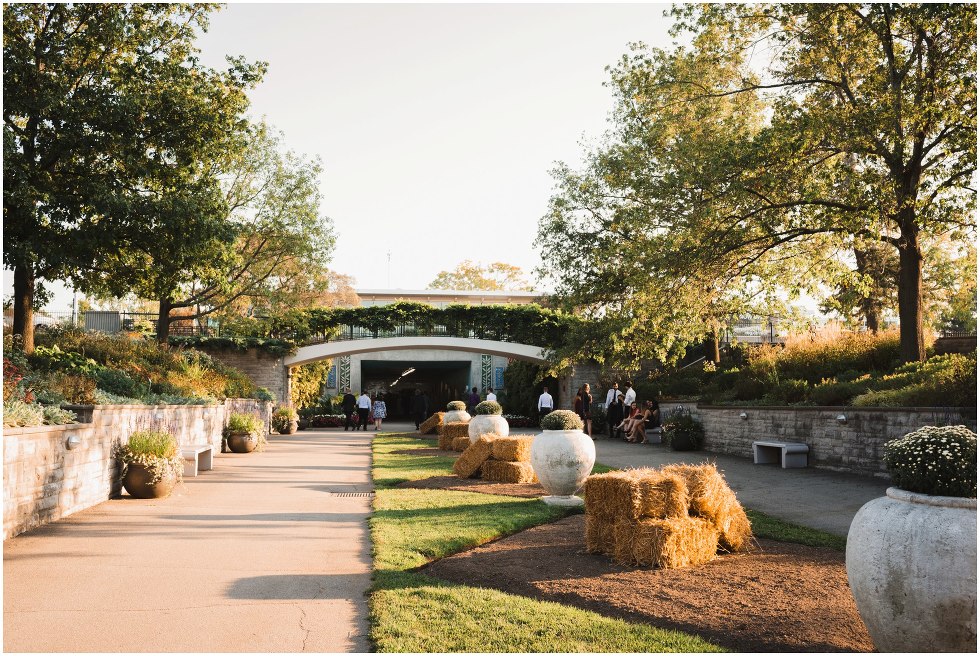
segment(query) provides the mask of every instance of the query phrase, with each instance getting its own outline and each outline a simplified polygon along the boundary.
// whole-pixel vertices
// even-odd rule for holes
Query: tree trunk
[[[712,348],[711,355],[713,363],[720,364],[720,348],[719,327],[717,323],[712,323]]]
[[[168,345],[171,317],[170,318],[171,304],[171,298],[160,299],[157,326],[157,340],[160,345],[164,347]]]
[[[13,333],[21,336],[24,353],[29,354],[34,353],[34,328],[33,305],[35,297],[35,291],[36,281],[34,272],[29,266],[17,265],[14,269],[14,298]]]
[[[863,316],[867,329],[874,334],[878,334],[880,327],[880,314],[879,301],[873,294],[863,299],[859,303],[859,311]],[[867,251],[855,246],[854,251],[857,270],[860,274],[868,275],[872,264],[872,259]],[[881,273],[876,272],[869,274],[879,273],[879,279]]]
[[[913,221],[900,223],[903,227],[899,247],[899,282],[898,297],[900,328],[900,352],[903,362],[921,361],[925,359],[925,347],[923,330],[922,293],[922,268],[923,258],[913,217]]]

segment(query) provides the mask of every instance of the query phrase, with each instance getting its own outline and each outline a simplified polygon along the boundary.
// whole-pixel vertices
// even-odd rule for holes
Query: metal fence
[[[69,326],[80,327],[90,331],[113,333],[125,331],[143,331],[156,333],[158,328],[158,315],[154,313],[108,311],[61,312],[43,310],[34,312],[34,326]],[[171,335],[212,335],[217,333],[217,327],[201,323],[197,320],[174,318],[170,324],[169,331]],[[12,325],[12,311],[6,311],[3,319],[5,325]]]

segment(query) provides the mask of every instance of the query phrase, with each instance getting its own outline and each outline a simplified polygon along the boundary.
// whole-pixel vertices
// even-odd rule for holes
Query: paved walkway
[[[214,470],[189,479],[166,500],[116,499],[4,542],[3,598],[4,602],[3,648],[5,652],[367,652],[367,593],[370,583],[371,561],[367,521],[371,498],[335,496],[340,492],[370,492],[370,434],[306,430],[293,436],[271,436],[268,449],[258,454],[216,454]]]
[[[597,435],[596,446],[598,462],[611,467],[631,467],[654,466],[677,462],[693,463],[712,462],[721,470],[740,501],[744,506],[790,522],[846,536],[852,519],[862,505],[875,498],[883,496],[889,484],[886,478],[839,473],[815,468],[797,469],[783,469],[774,465],[754,465],[751,459],[707,452],[675,452],[662,445],[631,444]],[[514,432],[531,433],[536,431],[520,430]]]

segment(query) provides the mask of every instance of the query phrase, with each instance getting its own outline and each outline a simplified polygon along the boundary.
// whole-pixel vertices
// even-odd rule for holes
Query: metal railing
[[[34,326],[70,326],[83,328],[87,330],[109,333],[116,333],[124,331],[135,331],[145,328],[154,334],[158,330],[158,315],[153,313],[105,311],[91,311],[73,312],[40,310],[34,312]],[[198,320],[173,318],[168,329],[171,335],[214,335],[217,331],[213,326],[199,324]],[[4,325],[12,325],[12,312],[4,312]]]

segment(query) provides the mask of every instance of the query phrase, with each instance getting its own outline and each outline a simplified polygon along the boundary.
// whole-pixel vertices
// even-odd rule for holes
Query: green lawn
[[[371,636],[376,650],[383,652],[697,652],[722,651],[719,647],[694,636],[616,620],[575,608],[485,589],[443,582],[413,571],[431,561],[533,526],[555,520],[576,511],[547,506],[538,500],[454,491],[393,488],[398,482],[450,473],[453,458],[397,454],[393,451],[435,445],[434,440],[421,440],[403,435],[381,435],[374,440],[375,511],[370,521],[375,564],[374,583],[371,595]]]
[[[816,529],[795,525],[757,511],[747,510],[747,514],[751,523],[755,537],[802,544],[810,546],[831,548],[841,551],[845,551],[847,538]]]

